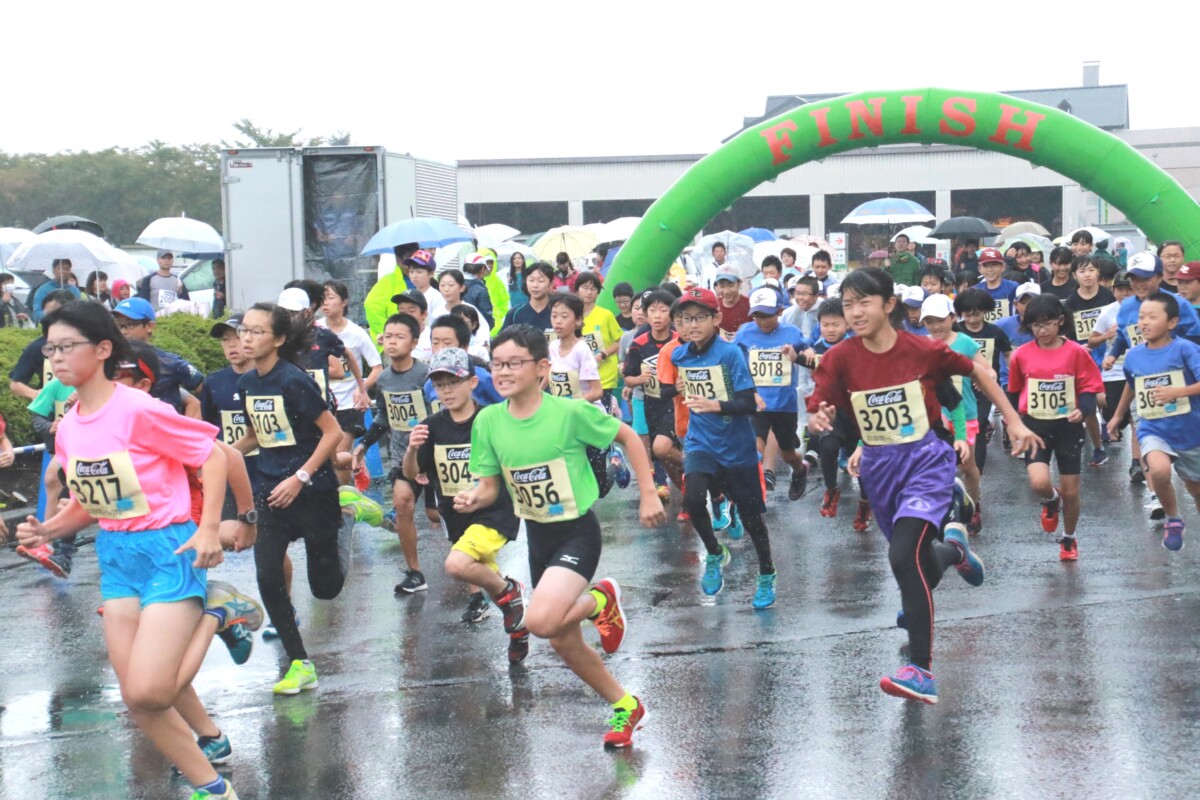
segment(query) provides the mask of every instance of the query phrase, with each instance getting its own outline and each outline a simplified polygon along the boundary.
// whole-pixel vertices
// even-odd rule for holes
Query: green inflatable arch
[[[899,143],[941,143],[962,145],[1008,154],[1051,169],[1074,180],[1117,207],[1154,242],[1178,238],[1190,252],[1200,252],[1200,205],[1170,176],[1122,140],[1059,110],[1001,94],[927,88],[902,91],[857,93],[803,106],[746,130],[692,166],[645,214],[642,221],[617,255],[606,284],[628,281],[638,288],[661,281],[671,263],[713,217],[757,185],[801,164],[853,149]],[[602,303],[615,310],[608,290]]]

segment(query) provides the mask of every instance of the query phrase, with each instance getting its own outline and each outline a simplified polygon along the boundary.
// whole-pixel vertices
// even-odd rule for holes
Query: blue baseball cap
[[[1131,276],[1146,279],[1162,274],[1162,263],[1160,257],[1149,251],[1144,251],[1133,256],[1128,260],[1127,271]]]
[[[114,309],[113,313],[121,315],[133,320],[148,321],[154,321],[156,317],[155,311],[148,301],[139,297],[132,297],[119,303]]]

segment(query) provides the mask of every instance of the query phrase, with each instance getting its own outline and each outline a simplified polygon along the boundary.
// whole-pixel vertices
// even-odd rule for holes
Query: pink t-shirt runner
[[[1057,381],[1069,378],[1073,379],[1075,396],[1071,400],[1074,406],[1078,408],[1078,396],[1083,393],[1104,393],[1104,386],[1101,374],[1089,351],[1073,341],[1064,339],[1059,347],[1047,349],[1039,346],[1036,341],[1029,342],[1014,350],[1009,363],[1009,392],[1019,394],[1019,413],[1029,414],[1029,390],[1034,381],[1039,381],[1039,389],[1053,399]]]
[[[551,366],[550,385],[551,393],[560,396],[568,396],[577,399],[584,399],[582,392],[576,394],[574,385],[569,385],[568,376],[579,381],[589,381],[599,383],[600,378],[596,359],[586,341],[580,338],[566,355],[561,354],[560,340],[555,340],[549,344]],[[596,406],[603,407],[597,401]]]
[[[56,435],[57,459],[65,471],[69,492],[98,522],[102,529],[113,531],[142,531],[159,529],[191,519],[191,499],[185,467],[199,468],[208,458],[215,444],[216,428],[208,423],[179,415],[170,405],[124,385],[116,383],[114,393],[100,410],[87,416],[80,413],[78,403],[61,420]]]

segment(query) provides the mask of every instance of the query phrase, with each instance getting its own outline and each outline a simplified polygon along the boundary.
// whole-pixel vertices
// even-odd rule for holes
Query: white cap
[[[1019,285],[1015,293],[1015,299],[1019,299],[1026,295],[1040,295],[1042,292],[1040,285],[1033,282],[1027,282]]]
[[[926,293],[924,289],[919,286],[911,286],[906,288],[901,297],[903,303],[907,306],[915,308],[921,307],[926,298]]]
[[[1136,254],[1129,258],[1126,269],[1130,273],[1139,278],[1148,278],[1158,273],[1158,260],[1155,254],[1149,251],[1144,251]]]
[[[903,297],[904,293],[909,289],[908,285],[901,283],[894,283],[894,293],[897,298]]]
[[[954,309],[950,298],[943,294],[938,293],[931,295],[924,300],[921,306],[920,318],[923,320],[928,317],[934,317],[939,319],[943,319],[954,315]]]
[[[749,299],[750,306],[749,313],[760,313],[773,314],[779,311],[781,307],[780,296],[776,289],[768,286],[763,286],[752,292]]]
[[[297,287],[284,289],[281,293],[276,304],[288,311],[298,311],[310,308],[310,301],[308,293]]]

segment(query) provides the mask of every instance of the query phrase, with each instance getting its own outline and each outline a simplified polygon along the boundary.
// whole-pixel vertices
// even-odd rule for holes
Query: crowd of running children
[[[824,484],[820,515],[838,516],[840,470],[859,479],[855,531],[877,524],[889,543],[889,560],[902,597],[897,623],[909,633],[909,663],[880,681],[887,693],[934,704],[932,590],[950,566],[977,587],[985,572],[968,539],[983,528],[981,478],[997,411],[1006,449],[1024,458],[1046,532],[1061,530],[1060,559],[1078,559],[1079,484],[1086,436],[1093,440],[1092,466],[1105,463],[1105,445],[1134,425],[1132,480],[1149,479],[1165,519],[1163,547],[1180,550],[1185,532],[1171,478],[1176,471],[1200,508],[1200,403],[1194,411],[1189,397],[1200,392],[1200,262],[1186,263],[1175,241],[1133,257],[1119,274],[1082,242],[1052,251],[1043,279],[1006,267],[999,250],[979,251],[979,276],[925,268],[918,286],[897,286],[887,271],[868,266],[835,280],[824,252],[798,280],[782,282],[783,263],[768,258],[753,292],[735,270],[716,266],[711,287],[613,287],[618,315],[596,305],[603,279],[569,265],[515,262],[508,292],[494,280],[494,255],[486,251],[436,279],[433,253],[401,247],[388,303],[368,297],[370,333],[346,318],[349,294],[340,282],[292,281],[273,303],[259,303],[212,326],[229,364],[208,376],[151,344],[157,310],[141,297],[124,300],[113,309],[55,291],[44,297],[42,331],[9,374],[49,446],[44,481],[53,505],[17,527],[18,553],[63,577],[71,572],[74,534],[97,521],[104,633],[110,659],[133,720],[204,798],[237,796],[215,769],[232,751],[191,685],[214,635],[240,664],[249,659],[258,627],[281,643],[289,663],[273,692],[294,695],[319,685],[292,601],[291,542],[304,541],[309,589],[316,599],[334,599],[349,576],[356,521],[395,529],[405,562],[398,596],[427,589],[417,547],[416,501],[451,540],[444,573],[467,587],[463,622],[477,623],[498,607],[512,664],[527,657],[531,635],[546,640],[566,665],[613,707],[604,746],[627,747],[646,720],[646,705],[627,691],[583,637],[581,624],[590,619],[606,654],[621,648],[627,624],[616,579],[593,581],[601,555],[601,527],[592,506],[613,488],[636,482],[643,526],[664,524],[664,503],[679,492],[678,520],[694,528],[706,553],[699,589],[708,596],[722,591],[730,541],[749,534],[760,571],[749,601],[756,610],[774,605],[778,583],[765,516],[778,459],[789,464],[788,500],[804,498],[814,468]],[[388,514],[356,488],[368,449],[386,437],[393,508]],[[206,576],[227,551],[253,548],[260,599]],[[496,563],[524,522],[532,591]],[[12,463],[11,444],[0,434],[0,467]]]

